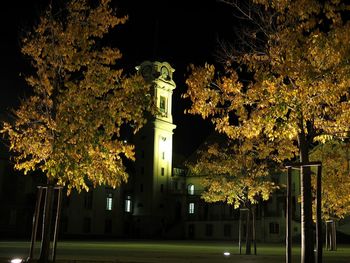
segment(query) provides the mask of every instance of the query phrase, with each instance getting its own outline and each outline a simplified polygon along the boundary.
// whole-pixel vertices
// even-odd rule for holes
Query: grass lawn
[[[107,262],[130,263],[207,263],[211,262],[216,263],[226,262],[255,263],[265,262],[268,263],[280,263],[285,262],[285,249],[283,245],[273,244],[258,244],[257,249],[258,255],[239,255],[238,247],[236,242],[206,241],[149,241],[145,240],[127,241],[117,240],[119,241],[59,241],[57,249],[57,262]],[[26,258],[29,250],[29,242],[20,242],[12,241],[10,242],[0,241],[0,262],[8,262],[10,258],[17,257]],[[350,263],[350,245],[342,245],[340,244],[337,251],[324,251],[323,263]],[[293,248],[293,262],[300,262],[300,247],[295,245]],[[230,256],[224,256],[223,252],[231,252]],[[39,253],[39,244],[37,244],[36,255]]]

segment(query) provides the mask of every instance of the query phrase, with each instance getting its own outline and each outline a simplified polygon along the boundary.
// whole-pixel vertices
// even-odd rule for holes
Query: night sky
[[[185,92],[186,88],[184,83],[187,72],[186,68],[190,63],[201,64],[208,62],[215,62],[215,53],[218,47],[218,39],[222,39],[229,35],[233,29],[230,8],[214,0],[201,1],[197,0],[170,0],[160,1],[114,0],[113,4],[119,14],[129,14],[129,21],[112,32],[113,45],[121,50],[123,54],[123,68],[132,73],[135,66],[146,60],[168,61],[175,68],[174,77],[177,86],[173,96],[173,111],[174,123],[178,126],[174,132],[174,151],[179,154],[188,155],[192,153],[201,142],[213,129],[211,123],[202,121],[200,117],[183,114],[185,108],[189,106],[189,101],[182,99],[181,94]],[[12,0],[2,3],[0,18],[1,29],[0,33],[1,37],[0,46],[2,51],[0,76],[1,80],[0,113],[4,114],[17,105],[20,98],[25,98],[26,86],[21,73],[28,74],[29,64],[20,53],[20,39],[26,31],[30,30],[49,1],[45,0],[30,0],[26,1]]]

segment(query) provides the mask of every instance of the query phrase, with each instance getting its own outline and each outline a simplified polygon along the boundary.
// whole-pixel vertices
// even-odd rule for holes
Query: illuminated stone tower
[[[136,68],[142,75],[146,81],[152,85],[152,90],[155,102],[159,110],[159,114],[148,121],[146,125],[138,134],[135,141],[136,149],[135,175],[133,179],[133,189],[132,194],[133,204],[133,208],[131,212],[133,216],[133,227],[136,235],[145,236],[161,236],[164,232],[167,225],[170,219],[168,209],[170,184],[172,173],[172,156],[173,130],[177,126],[173,124],[172,111],[172,95],[176,85],[172,78],[174,70],[167,62],[154,62],[146,61]]]

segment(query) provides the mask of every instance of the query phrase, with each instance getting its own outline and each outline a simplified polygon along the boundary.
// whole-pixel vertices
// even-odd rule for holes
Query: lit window
[[[131,196],[128,195],[125,200],[125,212],[126,212],[130,213],[132,209],[132,205]]]
[[[193,184],[189,184],[188,187],[188,194],[190,195],[194,195],[195,187]]]
[[[113,202],[113,198],[111,193],[109,193],[108,195],[107,193],[106,202],[106,210],[110,211],[112,210]]]
[[[188,209],[188,213],[190,214],[194,214],[194,211],[195,207],[194,203],[189,203]]]
[[[160,111],[165,113],[166,111],[166,98],[164,96],[160,96],[160,102],[159,107]]]

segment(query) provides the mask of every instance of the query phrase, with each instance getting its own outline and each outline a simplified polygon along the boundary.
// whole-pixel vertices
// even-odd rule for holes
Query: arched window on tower
[[[195,190],[195,186],[193,184],[189,184],[187,187],[188,194],[190,195],[194,195]]]

